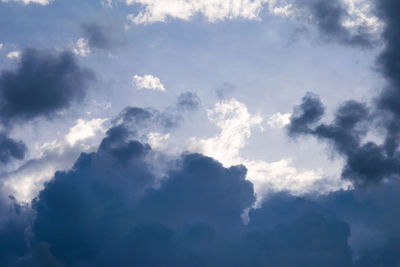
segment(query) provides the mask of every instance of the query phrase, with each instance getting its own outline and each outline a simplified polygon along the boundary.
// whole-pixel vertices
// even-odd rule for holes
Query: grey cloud
[[[89,83],[93,80],[94,76],[93,72],[80,66],[72,53],[68,52],[55,53],[29,48],[22,53],[21,60],[16,70],[4,70],[0,75],[0,104],[1,118],[4,123],[12,123],[16,120],[29,120],[40,116],[51,117],[56,112],[69,107],[72,103],[81,101],[86,94]]]
[[[0,163],[4,164],[9,162],[13,159],[17,159],[22,160],[25,156],[25,155],[27,148],[25,144],[23,142],[14,140],[10,138],[4,133],[0,132]]]

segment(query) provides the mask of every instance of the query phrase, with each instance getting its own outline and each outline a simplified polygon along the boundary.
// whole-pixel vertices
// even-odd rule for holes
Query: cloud
[[[382,27],[379,18],[375,15],[371,9],[373,2],[369,0],[336,0],[332,1],[318,0],[296,0],[292,1],[286,0],[217,0],[199,1],[191,0],[187,1],[177,0],[126,0],[126,5],[139,5],[139,10],[137,13],[128,15],[127,18],[132,24],[142,24],[146,25],[158,22],[166,22],[170,19],[177,19],[189,21],[199,14],[205,17],[208,21],[213,22],[236,19],[256,20],[260,20],[260,13],[266,8],[271,14],[294,19],[306,20],[316,25],[325,40],[336,41],[348,45],[355,45],[365,47],[371,47],[380,31]]]
[[[73,49],[72,48],[73,53],[80,56],[85,57],[89,56],[91,53],[90,47],[88,45],[88,41],[84,38],[79,38],[76,43]]]
[[[143,75],[145,76],[134,75],[132,81],[135,86],[139,89],[145,89],[149,90],[160,91],[165,92],[166,90],[164,86],[161,82],[159,78],[152,75]]]
[[[26,5],[27,5],[31,3],[43,5],[47,5],[51,3],[54,0],[2,0],[2,2],[21,2]]]
[[[160,149],[165,148],[166,142],[170,136],[170,132],[181,124],[186,114],[195,111],[195,108],[181,108],[178,101],[176,106],[169,107],[162,111],[150,108],[145,109],[136,107],[129,107],[123,110],[115,119],[111,120],[100,118],[88,120],[81,119],[77,120],[76,124],[62,137],[51,142],[38,146],[38,155],[24,163],[15,170],[2,174],[5,188],[19,201],[29,203],[52,177],[56,171],[65,170],[69,169],[81,152],[90,152],[96,149],[107,129],[109,136],[104,142],[111,144],[122,138],[125,140],[140,140],[148,143],[155,148]],[[158,175],[164,168],[163,163],[160,163],[152,169]],[[197,96],[193,93],[182,93],[184,95]]]
[[[327,40],[332,40],[349,45],[355,45],[363,47],[371,47],[373,39],[370,28],[376,29],[378,26],[374,24],[374,18],[367,19],[365,15],[363,16],[355,11],[355,5],[354,1],[346,1],[336,0],[332,1],[314,0],[310,1],[298,0],[296,4],[301,9],[306,9],[306,13],[310,13],[312,22],[317,25],[318,29]],[[351,20],[355,15],[359,20],[355,19]],[[353,30],[354,27],[357,30]]]
[[[19,59],[21,56],[21,52],[19,51],[11,51],[13,52],[9,52],[7,55],[8,60],[9,59],[14,59],[12,60]]]
[[[200,103],[200,99],[197,95],[197,94],[190,92],[186,92],[181,94],[178,96],[178,101],[177,105],[178,109],[187,110],[195,110],[199,107]]]
[[[4,44],[2,43],[0,43],[0,50],[2,50],[4,46]]]
[[[282,128],[290,123],[290,119],[291,115],[290,113],[285,113],[283,114],[279,112],[270,116],[269,120],[268,121],[268,125],[273,128]]]
[[[376,98],[373,107],[354,101],[348,101],[339,106],[332,124],[318,123],[323,114],[323,106],[318,97],[305,96],[301,105],[294,111],[288,131],[291,136],[306,134],[315,136],[320,139],[329,141],[335,150],[347,160],[342,172],[343,177],[350,180],[356,185],[363,186],[399,178],[400,164],[399,144],[400,128],[398,122],[400,113],[398,107],[398,98],[400,94],[400,80],[398,75],[400,56],[397,48],[399,44],[398,35],[399,22],[397,17],[392,11],[398,7],[397,1],[385,0],[377,3],[377,16],[386,23],[382,36],[385,43],[385,48],[377,59],[378,70],[382,73],[387,80],[388,84]],[[368,132],[377,129],[381,133],[382,143],[365,140]]]
[[[17,141],[7,137],[5,133],[0,132],[0,163],[4,164],[10,162],[12,158],[13,159],[17,159],[22,160],[25,156],[25,155],[27,148],[24,143],[20,142],[22,141]]]
[[[292,266],[297,263],[306,266],[350,266],[372,266],[377,262],[389,267],[397,264],[399,259],[395,249],[399,235],[395,231],[395,227],[387,228],[386,224],[397,218],[397,213],[390,213],[399,187],[392,185],[382,188],[374,188],[369,191],[343,191],[313,198],[295,197],[285,193],[273,194],[263,201],[259,209],[249,209],[249,224],[244,224],[241,217],[244,210],[251,207],[255,200],[251,183],[245,180],[246,170],[243,166],[225,168],[215,160],[198,154],[184,154],[177,158],[170,158],[170,168],[160,180],[152,172],[153,160],[159,160],[157,153],[148,146],[139,142],[118,137],[111,130],[96,152],[81,155],[71,170],[57,173],[52,181],[47,184],[34,203],[35,218],[32,227],[35,240],[33,244],[47,244],[50,256],[58,262],[71,266],[106,266],[112,263],[121,266],[139,265],[188,266],[231,266],[236,263],[245,266]],[[379,237],[392,236],[394,240],[377,244],[357,246],[365,241],[365,236],[351,235],[362,230],[379,232]],[[379,204],[373,206],[372,212],[384,216],[369,221],[371,203],[380,198]],[[358,252],[357,260],[353,260],[352,249],[349,243],[350,238]],[[375,256],[373,260],[367,258],[372,252]],[[32,260],[36,252],[31,251]]]
[[[107,119],[93,119],[89,121],[86,121],[82,119],[78,119],[76,125],[70,129],[69,133],[66,135],[66,139],[69,144],[73,146],[74,145],[79,141],[92,137],[96,135],[96,132],[103,132],[104,130],[103,125],[106,120]]]
[[[372,142],[368,142],[364,143],[363,140],[367,133],[370,120],[369,108],[365,104],[352,101],[348,101],[344,103],[339,107],[331,124],[316,123],[321,119],[324,109],[322,104],[317,96],[308,94],[302,99],[302,104],[296,107],[291,119],[291,123],[288,127],[288,132],[290,136],[305,135],[312,135],[319,139],[328,141],[336,151],[346,159],[346,163],[342,174],[344,178],[349,179],[357,185],[363,185],[379,181],[397,173],[398,169],[397,159],[398,155],[388,155],[384,145],[378,145]]]
[[[248,159],[242,156],[240,152],[246,145],[254,127],[260,127],[263,119],[260,115],[251,115],[244,104],[234,99],[218,102],[213,109],[208,111],[209,119],[213,122],[220,128],[220,132],[214,137],[203,139],[193,137],[188,140],[188,147],[189,151],[195,151],[214,158],[222,163],[226,167],[242,164],[248,169],[247,178],[254,184],[256,193],[259,201],[268,193],[278,191],[288,191],[293,194],[300,195],[315,191],[324,192],[334,191],[340,188],[349,186],[344,183],[333,180],[324,176],[320,170],[298,170],[292,166],[292,161],[289,157],[273,162],[269,162],[261,160]]]
[[[235,19],[239,18],[251,20],[255,20],[259,19],[259,16],[264,4],[268,1],[264,0],[244,0],[240,1],[234,0],[220,0],[198,1],[191,0],[187,1],[175,0],[126,0],[127,5],[139,4],[142,7],[137,14],[129,14],[128,19],[134,24],[149,24],[157,22],[165,22],[169,18],[174,19],[189,20],[197,14],[202,14],[209,21],[214,22],[227,19]]]
[[[13,123],[17,120],[29,120],[39,116],[51,117],[56,112],[69,107],[73,103],[81,101],[85,95],[90,82],[93,80],[94,76],[93,72],[85,68],[80,67],[73,54],[69,52],[53,53],[29,48],[23,51],[18,67],[14,70],[3,70],[0,76],[0,108],[2,121],[6,123]]]
[[[15,266],[17,257],[21,257],[28,253],[29,253],[29,248],[26,242],[25,230],[28,224],[30,213],[29,209],[16,203],[12,197],[8,198],[4,196],[4,192],[1,192],[0,199],[0,247],[2,248],[0,254],[0,265],[5,266]]]
[[[83,23],[82,22],[81,27],[84,33],[85,38],[90,48],[103,49],[110,49],[112,46],[112,41],[105,27],[99,24],[95,23]]]
[[[226,167],[214,159],[200,154],[183,153],[177,156],[168,156],[135,139],[133,132],[150,134],[157,139],[167,137],[150,131],[148,126],[154,123],[166,128],[173,125],[161,112],[131,107],[126,109],[116,118],[96,151],[81,154],[72,167],[55,173],[53,178],[46,184],[32,204],[32,210],[17,204],[12,199],[0,198],[0,245],[5,247],[0,254],[0,264],[7,266],[123,266],[231,266],[237,264],[244,266],[334,266],[360,267],[365,266],[396,266],[400,261],[398,254],[400,236],[397,225],[399,214],[396,210],[399,199],[400,185],[393,182],[379,186],[300,197],[293,196],[286,192],[271,193],[254,208],[256,202],[252,183],[246,179],[246,168],[242,165]],[[246,124],[245,117],[257,127],[259,119],[249,113],[242,103],[232,100],[217,104],[217,110],[231,119],[217,113],[211,116],[221,119],[218,124],[246,131],[232,116],[231,110],[240,114],[239,121]],[[165,166],[163,173],[156,172],[161,163]],[[248,211],[248,224],[244,223],[243,218]],[[281,163],[275,170],[288,168]],[[0,197],[5,196],[0,189]]]
[[[44,187],[45,183],[52,179],[56,171],[66,170],[70,168],[82,152],[87,152],[94,151],[104,136],[105,132],[105,122],[108,120],[99,118],[86,121],[80,118],[75,125],[70,129],[66,135],[61,138],[48,143],[37,145],[36,153],[37,155],[24,162],[16,169],[2,174],[2,178],[5,190],[14,196],[17,201],[25,203],[30,203]]]
[[[289,135],[294,136],[301,134],[305,134],[310,131],[309,127],[320,120],[324,113],[324,107],[322,103],[317,95],[311,93],[307,93],[302,99],[302,103],[295,107],[290,119],[290,125],[288,125],[288,131]]]

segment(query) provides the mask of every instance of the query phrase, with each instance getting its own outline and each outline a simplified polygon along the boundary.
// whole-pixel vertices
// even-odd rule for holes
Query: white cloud
[[[19,51],[11,51],[13,52],[9,52],[7,55],[7,58],[12,59],[19,59],[21,55],[21,52]]]
[[[245,165],[248,169],[247,178],[254,184],[255,190],[259,200],[267,193],[273,191],[288,191],[294,194],[299,195],[316,191],[320,193],[335,190],[339,188],[346,187],[340,180],[334,177],[330,178],[324,177],[322,170],[311,170],[297,169],[291,165],[291,158],[284,159],[274,162],[268,162],[261,160],[253,160],[244,158],[240,154],[240,150],[245,147],[248,140],[251,136],[251,129],[257,126],[261,128],[262,118],[258,115],[251,115],[248,111],[246,106],[235,99],[230,100],[217,103],[213,110],[208,111],[209,119],[213,122],[221,129],[217,136],[206,139],[201,139],[193,137],[188,140],[188,147],[190,151],[199,152],[214,158],[219,161],[226,167],[241,164]]]
[[[173,19],[177,19],[189,21],[198,14],[203,15],[208,21],[213,22],[231,19],[236,19],[259,20],[261,11],[265,8],[270,14],[278,16],[290,18],[291,19],[303,17],[309,18],[310,14],[304,9],[296,5],[295,1],[287,0],[189,0],[125,0],[127,5],[138,4],[140,7],[138,12],[134,14],[128,14],[127,19],[133,24],[149,24],[157,22],[166,22],[168,18]],[[345,6],[349,15],[347,19],[343,22],[343,26],[356,32],[361,27],[371,33],[378,34],[382,28],[382,22],[373,13],[372,6],[374,5],[373,0],[342,0]],[[130,26],[126,25],[126,30]]]
[[[43,5],[47,5],[54,0],[2,0],[2,2],[21,2],[25,4],[26,5],[32,3]]]
[[[268,9],[271,14],[283,17],[294,17],[298,11],[288,0],[269,0],[268,3]]]
[[[79,141],[81,141],[94,136],[99,132],[104,132],[105,130],[103,127],[104,122],[108,119],[93,119],[89,121],[86,121],[82,119],[78,119],[76,125],[71,128],[69,132],[65,137],[68,143],[73,146],[74,145]]]
[[[234,99],[227,101],[218,102],[212,110],[208,110],[208,118],[217,125],[221,130],[218,136],[208,139],[203,139],[191,138],[189,141],[189,149],[200,152],[204,152],[209,156],[221,161],[224,164],[228,166],[236,164],[240,161],[239,152],[246,144],[246,142],[251,135],[251,127],[260,126],[263,119],[259,115],[253,116],[248,112],[246,105]]]
[[[289,113],[285,113],[283,114],[279,112],[274,114],[269,118],[268,123],[268,125],[273,128],[282,128],[289,124],[290,122],[290,118],[291,114]]]
[[[3,49],[4,46],[3,43],[0,43],[0,50]]]
[[[129,14],[128,19],[134,24],[148,24],[156,22],[165,22],[167,18],[186,20],[190,19],[197,14],[201,14],[205,16],[207,20],[213,22],[228,19],[234,19],[241,18],[251,20],[257,20],[264,4],[268,2],[268,0],[201,0],[203,1],[195,0],[126,0],[127,5],[140,4],[142,7],[138,14]]]
[[[166,91],[165,87],[164,86],[161,82],[159,78],[151,75],[146,75],[142,76],[134,75],[133,78],[133,84],[139,89],[145,89],[159,91]]]
[[[383,23],[379,19],[379,18],[374,15],[371,6],[375,5],[369,0],[343,0],[349,14],[349,18],[343,22],[343,26],[347,27],[347,28],[356,30],[360,27],[363,27],[372,33],[376,33],[380,31],[383,27]]]
[[[76,54],[82,56],[82,57],[86,57],[86,56],[90,55],[91,51],[89,45],[88,47],[88,42],[87,40],[83,38],[79,38],[76,43],[75,46],[72,51]]]
[[[160,149],[165,148],[166,143],[165,145],[164,141],[168,140],[170,138],[170,134],[163,134],[156,132],[150,132],[147,136],[148,142],[150,146],[154,149]]]

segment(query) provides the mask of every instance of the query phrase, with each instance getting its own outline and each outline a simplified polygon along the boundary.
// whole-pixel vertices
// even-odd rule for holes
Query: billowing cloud
[[[18,67],[14,70],[4,70],[0,75],[0,104],[1,118],[3,122],[11,123],[15,120],[26,120],[41,116],[51,117],[56,112],[66,108],[75,102],[81,101],[85,95],[90,81],[94,78],[93,72],[85,68],[80,67],[72,53],[68,52],[55,53],[47,52],[35,49],[26,49],[22,54]]]
[[[271,193],[254,208],[256,201],[253,185],[246,177],[247,169],[241,165],[226,167],[214,159],[203,155],[186,153],[176,156],[168,156],[135,139],[141,131],[156,136],[149,125],[154,124],[169,128],[173,125],[163,113],[132,107],[124,110],[116,119],[96,151],[88,153],[82,153],[72,168],[55,173],[53,178],[47,183],[32,204],[32,210],[17,204],[11,199],[0,203],[0,213],[5,219],[0,220],[0,240],[8,245],[0,254],[0,264],[14,266],[107,266],[111,265],[124,266],[138,265],[143,266],[230,266],[237,264],[244,266],[292,266],[297,264],[304,266],[346,266],[350,267],[373,266],[396,266],[400,260],[397,252],[400,242],[400,235],[393,222],[398,220],[398,212],[393,212],[400,192],[400,185],[392,183],[386,185],[317,195],[298,197],[283,192]],[[218,105],[213,115],[221,125],[227,125],[226,129],[246,130],[232,116],[231,109],[240,113],[239,120],[243,125],[245,117],[257,127],[262,119],[251,115],[242,103],[232,100]],[[165,165],[163,171],[158,173],[161,164]],[[281,164],[277,168],[288,168]]]
[[[164,86],[161,82],[159,78],[149,74],[143,76],[135,75],[133,77],[132,83],[139,89],[144,89],[158,91],[162,91],[162,92],[166,91],[165,87]]]
[[[13,232],[8,228],[0,232],[3,240],[14,240],[19,246],[7,246],[8,250],[3,250],[0,259],[15,266],[44,265],[47,261],[70,266],[106,266],[112,264],[123,266],[139,265],[188,266],[231,266],[236,263],[245,266],[291,266],[298,264],[305,266],[347,266],[351,267],[370,266],[396,266],[400,259],[396,253],[400,236],[391,222],[398,220],[398,213],[392,212],[400,187],[396,184],[357,191],[341,191],[317,197],[294,197],[286,193],[272,194],[261,203],[260,208],[251,208],[255,200],[252,184],[245,179],[246,169],[242,166],[224,167],[219,162],[199,154],[184,154],[176,158],[163,157],[149,146],[115,133],[119,132],[116,128],[110,130],[97,151],[92,153],[83,153],[70,170],[56,173],[54,178],[48,183],[33,204],[34,216],[31,226],[29,220],[21,220],[21,226]],[[156,177],[152,170],[161,157],[168,162],[169,170],[161,177]],[[242,219],[243,211],[249,209],[249,223],[245,224]],[[371,239],[382,239],[380,243],[367,243]],[[30,226],[31,234],[25,235],[24,228]],[[31,217],[25,210],[21,218]],[[373,209],[375,216],[371,216],[368,209]],[[371,208],[371,200],[378,203]],[[353,257],[353,248],[357,253],[357,257]],[[32,245],[26,247],[24,240]]]

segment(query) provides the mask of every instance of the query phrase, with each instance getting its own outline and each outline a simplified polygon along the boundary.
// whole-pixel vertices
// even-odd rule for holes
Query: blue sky
[[[396,1],[386,0],[186,0],[110,0],[106,1],[50,0],[1,0],[0,5],[0,133],[1,218],[18,221],[22,229],[31,229],[32,236],[22,236],[21,244],[0,256],[0,263],[12,266],[98,266],[119,260],[116,266],[125,266],[136,261],[128,255],[144,254],[135,244],[130,252],[121,242],[120,236],[132,236],[124,225],[150,227],[128,241],[137,244],[141,239],[166,241],[162,231],[170,231],[179,244],[170,251],[171,257],[164,257],[165,247],[154,248],[149,242],[149,251],[156,250],[154,260],[137,256],[137,266],[232,266],[232,260],[244,266],[291,266],[296,261],[311,267],[328,262],[336,266],[398,266],[400,259],[390,252],[399,247],[398,226],[385,228],[385,223],[368,221],[373,214],[391,214],[383,203],[392,203],[398,189],[397,93],[399,89],[396,26]],[[196,240],[184,260],[177,256],[187,237],[181,237],[186,230],[215,232],[215,262],[203,259]],[[280,260],[279,253],[291,253],[288,248],[297,244],[296,238],[308,239],[304,254],[319,255],[301,258],[292,254],[293,262]],[[91,234],[67,238],[69,231],[87,233],[85,221],[109,229],[110,236],[98,239]],[[244,237],[234,233],[237,227],[244,236],[255,230],[272,242],[271,247],[259,247]],[[340,242],[329,235],[320,238],[326,252],[310,244],[321,229],[313,224],[324,224],[328,232],[341,237]],[[239,259],[226,260],[229,249],[221,242],[225,237],[240,254]],[[179,208],[183,211],[166,217],[158,213],[164,196],[166,210]],[[80,214],[73,206],[98,209],[99,213]],[[119,253],[106,246],[92,247],[95,242],[103,243],[108,237]],[[76,223],[61,221],[62,214],[79,218]],[[200,186],[204,195],[190,194],[193,186]],[[107,210],[107,198],[118,215]],[[348,215],[362,207],[360,215]],[[366,251],[375,251],[372,258],[367,257]],[[275,255],[269,262],[262,255]],[[204,229],[189,225],[203,223]],[[36,254],[43,250],[45,261]],[[215,210],[201,207],[215,204]],[[292,234],[304,230],[303,237]],[[346,210],[341,203],[347,201],[349,206]],[[188,206],[179,206],[180,201],[187,202]],[[22,209],[18,213],[7,206]],[[331,252],[331,260],[322,256]],[[64,232],[66,236],[60,239],[55,238]],[[280,235],[289,242],[278,241]],[[379,203],[369,208],[370,201]],[[74,237],[81,247],[74,246]]]

